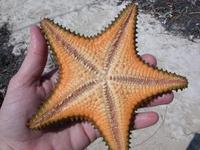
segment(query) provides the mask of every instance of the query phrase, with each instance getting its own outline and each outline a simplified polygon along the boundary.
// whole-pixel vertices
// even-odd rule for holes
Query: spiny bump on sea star
[[[129,135],[131,120],[131,114],[136,110],[138,106],[146,102],[155,95],[162,94],[174,90],[186,88],[188,83],[186,78],[166,71],[152,67],[142,61],[136,51],[136,43],[135,38],[136,30],[137,10],[135,5],[131,3],[121,12],[112,24],[107,27],[103,32],[93,36],[84,36],[78,35],[71,31],[62,27],[48,19],[44,19],[41,23],[42,30],[57,59],[59,67],[59,79],[54,90],[50,96],[38,110],[28,123],[28,127],[32,129],[41,129],[52,124],[64,119],[69,120],[73,118],[77,119],[88,120],[94,124],[99,130],[110,149],[117,150],[124,150],[129,148]]]

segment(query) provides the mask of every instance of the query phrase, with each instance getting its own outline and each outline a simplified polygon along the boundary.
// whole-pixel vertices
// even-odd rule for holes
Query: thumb
[[[24,80],[26,80],[26,82],[32,82],[38,79],[41,75],[46,64],[48,52],[47,46],[44,38],[39,28],[35,25],[30,28],[31,38],[30,45],[27,51],[27,54],[17,74],[16,75]]]

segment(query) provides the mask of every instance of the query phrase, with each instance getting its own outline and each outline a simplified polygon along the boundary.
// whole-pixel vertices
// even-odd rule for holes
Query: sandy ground
[[[198,97],[200,92],[200,41],[198,40],[193,42],[183,37],[173,35],[165,31],[165,30],[156,19],[149,15],[140,13],[138,19],[138,46],[139,54],[150,53],[156,56],[158,60],[158,67],[187,76],[189,83],[189,88],[181,92],[175,93],[175,99],[170,105],[138,110],[139,111],[157,111],[160,116],[159,122],[154,126],[147,128],[133,131],[131,135],[131,147],[135,150],[169,150],[173,149],[180,150],[188,149],[189,150],[195,150],[200,149],[200,138],[193,137],[200,134],[200,98]],[[0,26],[5,22],[9,22],[12,26],[12,37],[9,42],[16,45],[13,52],[19,56],[22,48],[23,50],[28,44],[29,34],[28,29],[31,24],[38,23],[43,17],[47,16],[52,18],[63,25],[77,32],[83,33],[88,35],[97,33],[113,19],[122,8],[123,5],[117,7],[115,1],[103,0],[59,0],[61,1],[51,0],[47,1],[43,0],[6,0],[0,1]],[[101,138],[99,138],[86,149],[91,150],[96,150],[107,149]],[[188,145],[194,141],[195,140],[198,142],[192,147]],[[195,145],[197,149],[194,149]]]

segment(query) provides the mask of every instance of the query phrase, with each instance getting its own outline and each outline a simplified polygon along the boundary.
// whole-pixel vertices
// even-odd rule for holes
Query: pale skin
[[[52,90],[54,86],[55,80],[55,74],[47,75],[42,75],[47,59],[48,49],[45,40],[37,26],[32,26],[30,31],[31,33],[31,40],[30,45],[28,49],[27,54],[18,72],[14,75],[10,81],[6,95],[4,101],[0,110],[0,149],[7,150],[49,150],[81,150],[87,147],[93,141],[100,136],[97,129],[93,128],[90,123],[86,122],[78,123],[66,128],[62,130],[51,132],[53,131],[33,131],[27,128],[26,125],[27,120],[35,113],[42,100],[44,100],[49,95]],[[154,112],[137,113],[134,122],[134,126],[133,128],[137,129],[144,128],[150,126],[154,124],[158,121],[158,114]],[[173,93],[169,93],[155,99],[148,105],[148,107],[153,106],[168,104],[173,100]],[[152,66],[156,66],[156,61],[155,57],[149,54],[144,54],[141,58]]]

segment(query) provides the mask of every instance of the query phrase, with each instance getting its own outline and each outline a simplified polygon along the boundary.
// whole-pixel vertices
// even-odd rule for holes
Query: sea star
[[[32,129],[40,129],[45,127],[52,123],[65,119],[73,118],[77,118],[91,121],[99,130],[104,139],[108,143],[109,149],[116,150],[127,150],[129,147],[129,127],[131,120],[131,115],[137,108],[141,104],[147,101],[147,99],[153,96],[174,90],[186,88],[188,83],[186,78],[181,76],[154,68],[143,62],[136,51],[135,38],[136,27],[137,9],[135,5],[131,3],[123,10],[113,23],[100,34],[90,37],[81,36],[63,28],[48,19],[41,20],[41,27],[49,43],[56,55],[59,66],[59,80],[54,90],[48,99],[40,108],[28,123],[28,127]]]

